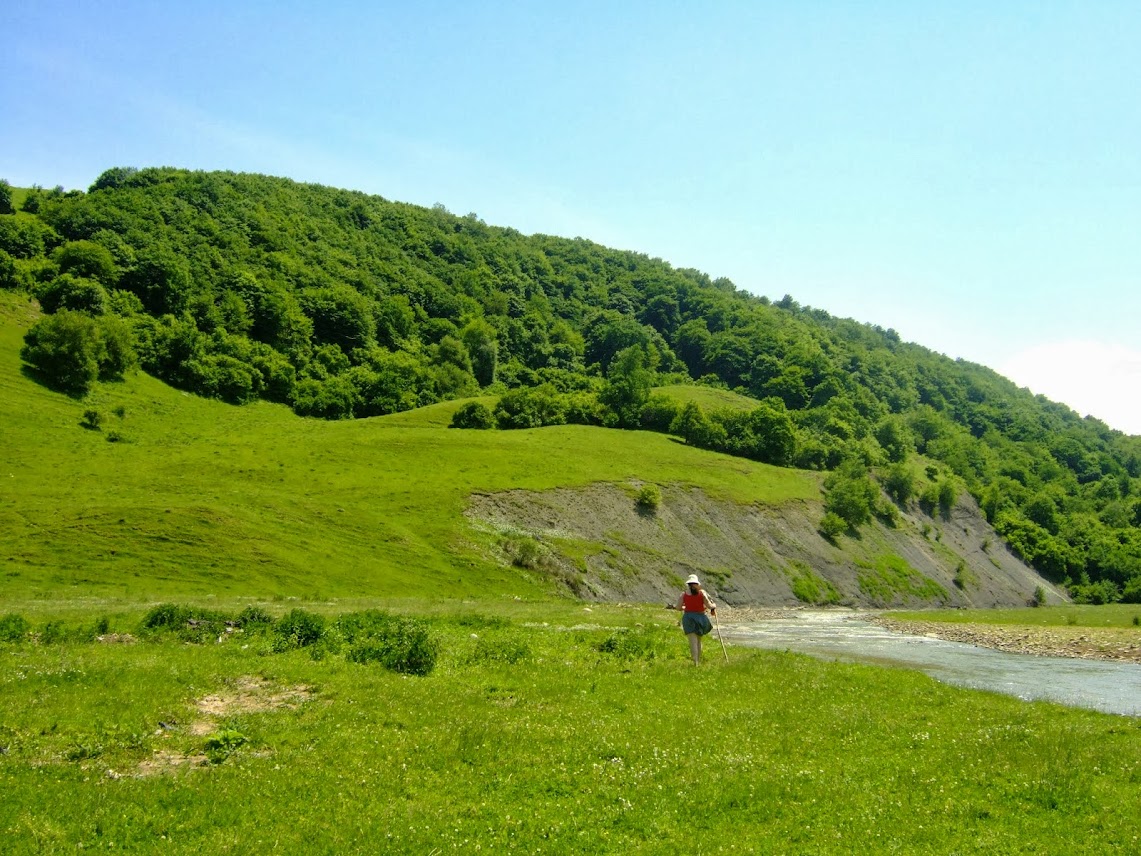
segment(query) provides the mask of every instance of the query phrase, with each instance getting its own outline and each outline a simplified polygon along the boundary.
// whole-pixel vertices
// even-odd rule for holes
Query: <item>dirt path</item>
[[[902,621],[880,616],[867,616],[868,620],[886,628],[917,636],[930,636],[948,641],[963,642],[1006,652],[1124,662],[1141,663],[1141,631],[1127,628],[1106,628],[1058,626],[1052,627],[971,624],[919,621]]]

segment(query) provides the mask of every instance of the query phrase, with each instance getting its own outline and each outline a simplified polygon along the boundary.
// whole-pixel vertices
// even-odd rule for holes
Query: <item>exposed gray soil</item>
[[[1047,592],[1048,602],[1062,602],[1066,597],[1007,550],[971,498],[965,494],[947,517],[929,517],[915,506],[903,510],[898,525],[890,529],[877,521],[862,528],[858,536],[840,535],[833,544],[816,530],[823,513],[821,502],[792,502],[779,505],[742,505],[712,498],[696,488],[679,485],[660,486],[662,502],[653,513],[638,508],[634,496],[641,485],[600,483],[584,488],[537,492],[518,490],[472,496],[466,513],[477,527],[496,532],[505,560],[548,573],[586,599],[667,602],[675,599],[687,574],[697,573],[715,598],[736,607],[774,607],[798,605],[791,583],[808,572],[832,583],[845,605],[878,607],[908,605],[993,607],[1026,605],[1039,585]],[[879,559],[892,555],[903,558],[912,569],[941,586],[944,594],[923,598],[899,591],[873,596],[860,588],[859,579]],[[967,582],[961,589],[954,580],[961,562]]]

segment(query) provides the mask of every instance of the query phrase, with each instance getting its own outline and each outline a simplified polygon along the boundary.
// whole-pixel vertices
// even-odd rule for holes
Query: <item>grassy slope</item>
[[[448,597],[503,593],[534,597],[550,591],[545,582],[501,565],[461,516],[467,496],[474,491],[571,486],[632,479],[696,484],[712,494],[744,502],[774,502],[816,495],[816,477],[688,448],[662,435],[571,426],[516,432],[457,431],[445,428],[456,402],[383,418],[336,423],[300,419],[285,408],[263,403],[239,408],[183,394],[141,374],[122,384],[101,385],[82,403],[42,388],[21,374],[17,354],[32,313],[25,301],[0,294],[0,530],[0,595],[10,598],[84,594],[138,598],[216,594],[319,597],[376,595],[395,587],[407,594]],[[84,430],[79,423],[87,408],[99,409],[105,419],[102,431]],[[107,441],[113,431],[123,442]]]
[[[700,405],[706,412],[721,408],[726,408],[739,411],[749,411],[757,407],[759,402],[755,399],[727,390],[702,386],[677,385],[673,386],[655,388],[655,392],[663,393],[683,403],[693,401]]]

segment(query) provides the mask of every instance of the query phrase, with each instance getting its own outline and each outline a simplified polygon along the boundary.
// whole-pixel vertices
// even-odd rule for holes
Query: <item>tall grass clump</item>
[[[371,610],[361,613],[351,613],[341,617],[336,624],[337,630],[350,647],[345,656],[347,660],[360,664],[378,663],[388,670],[403,674],[422,676],[429,674],[435,667],[439,649],[439,643],[426,620],[414,618],[393,616],[383,612]]]
[[[0,618],[0,642],[15,643],[26,640],[30,631],[30,624],[23,615],[16,613],[10,613]]]
[[[172,633],[181,641],[193,643],[202,643],[215,638],[225,632],[229,621],[229,617],[218,611],[178,604],[164,603],[149,610],[140,623],[139,635],[144,638],[153,638]]]
[[[273,651],[278,652],[311,646],[320,641],[325,633],[325,619],[319,615],[300,608],[295,608],[281,618],[274,626],[274,638]]]

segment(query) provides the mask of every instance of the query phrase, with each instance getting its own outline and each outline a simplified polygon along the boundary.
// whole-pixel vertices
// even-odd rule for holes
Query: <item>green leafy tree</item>
[[[36,370],[48,385],[73,395],[85,395],[99,375],[100,362],[103,352],[96,321],[83,313],[63,309],[56,313],[40,318],[26,333],[20,357]]]
[[[889,462],[896,463],[903,462],[914,447],[911,431],[902,417],[898,416],[889,416],[880,421],[875,430],[875,437],[884,451]]]
[[[856,529],[869,521],[877,503],[878,491],[868,474],[866,467],[856,460],[850,460],[825,480],[826,495],[824,507],[826,512],[833,513],[846,522],[851,528]]]
[[[4,179],[0,179],[0,215],[5,215],[14,213],[14,209],[12,203],[12,188],[8,181]]]
[[[23,285],[22,279],[14,259],[5,250],[0,250],[0,289],[13,291],[21,289]]]
[[[454,413],[449,427],[465,429],[492,429],[496,427],[495,417],[491,409],[481,402],[468,402],[463,405]]]
[[[480,317],[471,321],[463,330],[461,336],[470,357],[472,372],[482,388],[495,382],[498,360],[498,344],[496,330],[490,323]]]
[[[61,273],[94,280],[106,286],[113,286],[119,277],[115,262],[109,250],[105,247],[92,241],[83,240],[64,243],[51,254]]]
[[[882,478],[882,484],[888,495],[900,505],[904,505],[914,495],[916,485],[914,476],[910,468],[904,462],[898,462],[888,467]]]
[[[50,314],[65,309],[82,312],[93,316],[102,315],[107,311],[108,295],[103,286],[97,281],[64,273],[37,289],[36,296],[43,311]]]
[[[638,427],[640,411],[648,400],[656,378],[656,356],[641,346],[633,346],[620,351],[611,362],[607,375],[607,382],[598,398],[612,412],[616,424],[623,427]]]
[[[314,337],[317,342],[337,345],[346,355],[359,348],[368,348],[375,340],[375,323],[369,302],[363,295],[346,286],[332,286],[307,290],[301,297],[302,306],[307,316],[312,320]]]
[[[169,249],[160,246],[151,248],[139,254],[135,267],[125,273],[121,284],[140,298],[148,312],[157,317],[166,314],[178,314],[189,305],[192,284],[188,264]]]
[[[532,428],[565,423],[566,419],[562,398],[549,384],[534,388],[510,390],[501,397],[495,408],[495,416],[500,429]]]

